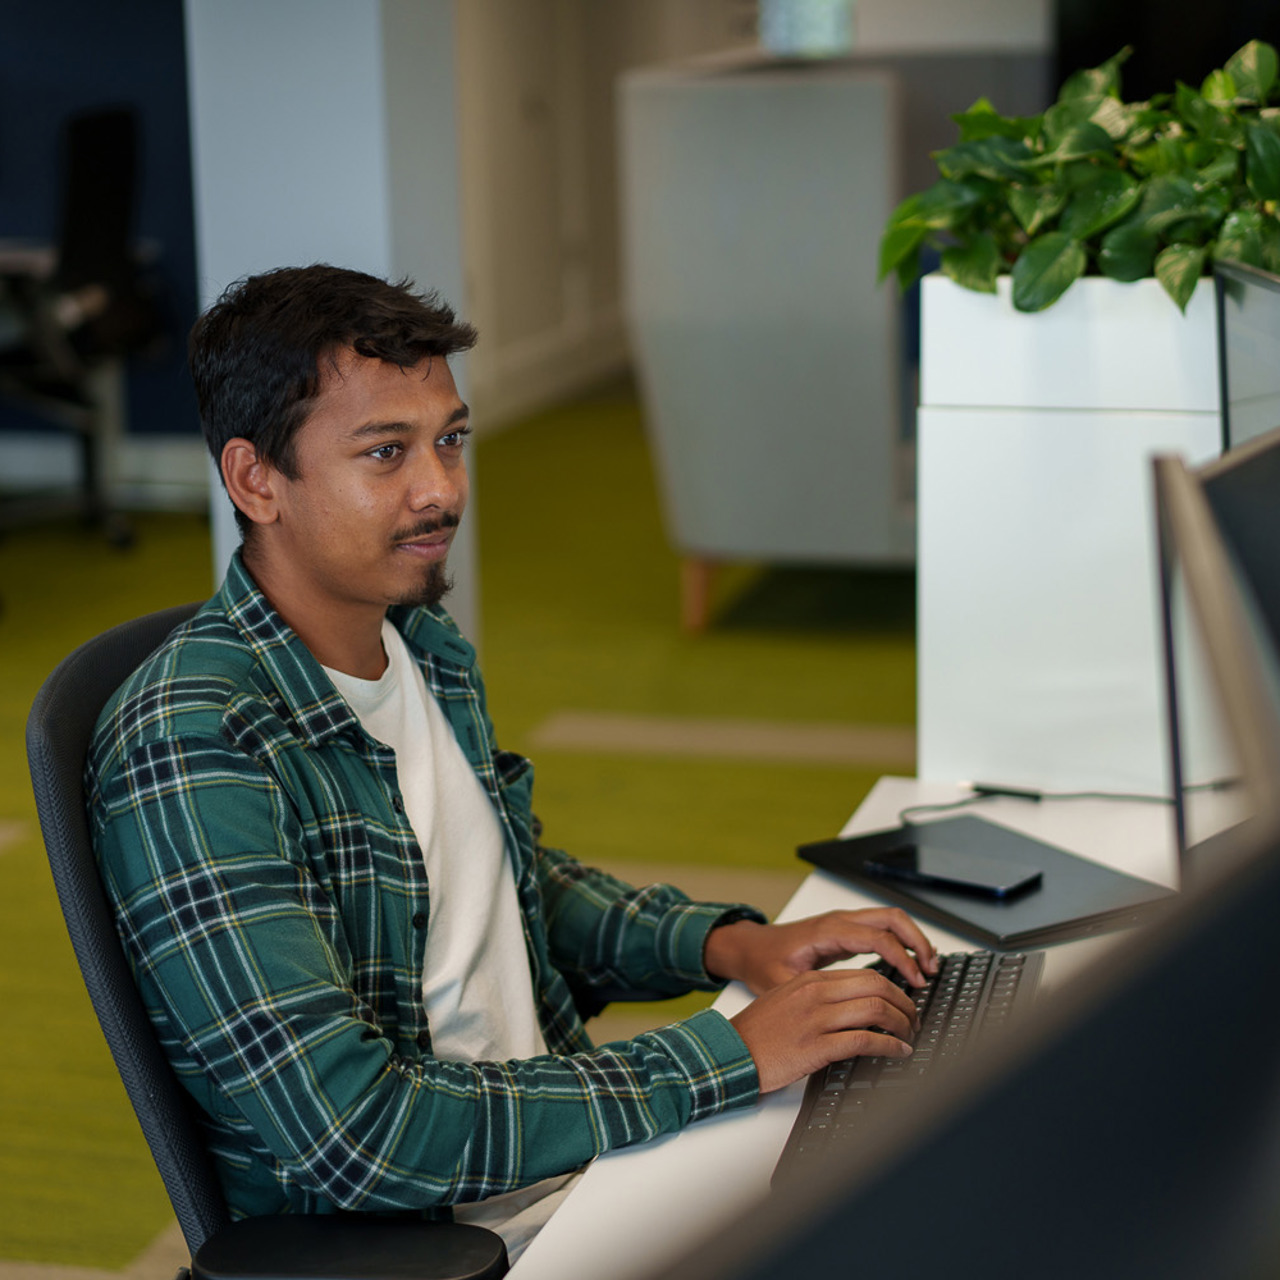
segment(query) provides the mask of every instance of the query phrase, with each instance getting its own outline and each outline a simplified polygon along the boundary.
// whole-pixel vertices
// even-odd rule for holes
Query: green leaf
[[[980,235],[967,245],[955,246],[944,250],[941,259],[942,272],[962,286],[977,291],[994,293],[1002,259],[994,239],[988,235]]]
[[[1088,257],[1082,245],[1061,232],[1049,232],[1028,244],[1012,269],[1013,302],[1016,309],[1029,312],[1042,310],[1055,302],[1070,285],[1083,274]]]
[[[1277,53],[1274,46],[1254,39],[1244,46],[1228,60],[1225,70],[1234,81],[1238,96],[1263,104],[1277,78],[1278,65]]]
[[[998,114],[986,98],[980,98],[965,112],[953,114],[950,118],[960,127],[960,142],[979,141],[996,135],[1020,141],[1038,136],[1042,117],[1008,117]]]
[[[1250,123],[1246,130],[1246,179],[1249,188],[1259,200],[1280,200],[1280,135],[1263,125]]]
[[[888,228],[910,223],[933,230],[948,229],[960,224],[985,194],[975,184],[956,183],[943,178],[924,191],[908,197],[891,213]]]
[[[1137,148],[1147,144],[1156,136],[1167,130],[1174,118],[1170,112],[1148,102],[1144,103],[1129,104],[1123,107],[1129,118],[1129,133],[1125,141],[1127,148]]]
[[[1203,221],[1203,210],[1196,187],[1188,179],[1175,175],[1163,175],[1151,179],[1146,185],[1136,215],[1151,234],[1166,236],[1171,234],[1178,224],[1190,220],[1197,224]]]
[[[1262,244],[1263,264],[1266,269],[1274,273],[1280,274],[1280,221],[1268,214],[1263,213],[1260,234]]]
[[[1010,207],[1019,223],[1029,236],[1034,236],[1063,209],[1067,200],[1067,193],[1054,184],[1047,183],[1034,186],[1015,186],[1010,190],[1008,198]]]
[[[1000,136],[992,136],[981,140],[960,143],[935,157],[940,170],[946,178],[956,180],[975,175],[1002,182],[1018,182],[1026,177],[1026,162],[1032,158],[1032,153],[1023,141]]]
[[[1175,97],[1176,110],[1183,123],[1196,133],[1207,139],[1223,141],[1237,141],[1240,134],[1239,122],[1183,83],[1178,83]]]
[[[1217,227],[1230,211],[1235,201],[1233,191],[1222,184],[1209,183],[1196,187],[1199,193],[1201,209],[1200,214],[1202,225],[1212,228]]]
[[[1103,237],[1098,257],[1098,266],[1101,273],[1110,278],[1123,281],[1133,281],[1151,276],[1158,245],[1157,237],[1147,230],[1142,223],[1132,221],[1113,228]]]
[[[1138,114],[1134,108],[1126,105],[1111,97],[1103,97],[1089,117],[1089,121],[1103,129],[1115,143],[1124,139],[1132,132],[1138,119]]]
[[[984,192],[972,185],[940,180],[924,191],[908,197],[892,212],[881,238],[877,279],[881,281],[892,271],[896,272],[900,282],[912,283],[919,273],[919,251],[930,232],[952,230],[963,225],[983,198]]]
[[[882,282],[890,272],[898,271],[900,283],[904,267],[910,283],[919,273],[919,251],[928,233],[928,227],[914,221],[888,225],[880,240],[877,283]]]
[[[1051,148],[1033,159],[1024,167],[1038,169],[1079,160],[1091,160],[1104,163],[1114,163],[1115,147],[1107,131],[1091,121],[1086,120],[1068,130]]]
[[[1164,135],[1155,138],[1150,145],[1132,150],[1129,155],[1130,162],[1137,173],[1149,176],[1192,173],[1195,168],[1190,155],[1195,135],[1180,134],[1174,136]]]
[[[1059,102],[1082,98],[1102,96],[1119,96],[1120,86],[1119,67],[1132,55],[1132,46],[1125,46],[1118,53],[1096,68],[1078,71],[1071,75],[1063,85],[1059,94]]]
[[[1221,227],[1213,251],[1213,258],[1218,259],[1226,258],[1259,267],[1265,266],[1262,234],[1263,214],[1259,209],[1239,209],[1228,214]]]
[[[1141,197],[1141,185],[1126,172],[1114,169],[1094,169],[1089,176],[1088,181],[1079,185],[1063,213],[1058,225],[1059,230],[1079,240],[1086,240],[1127,216],[1137,205]]]
[[[1219,105],[1227,105],[1234,101],[1237,94],[1236,85],[1230,73],[1224,70],[1218,70],[1210,73],[1205,79],[1199,91],[1204,99]]]
[[[905,293],[922,276],[920,254],[914,255],[916,256],[903,259],[894,270],[895,278],[901,292]]]
[[[1200,166],[1197,172],[1196,181],[1198,185],[1220,184],[1231,185],[1238,179],[1240,164],[1240,155],[1234,147],[1219,146],[1212,159]]]
[[[1169,295],[1183,312],[1203,272],[1208,255],[1207,248],[1183,245],[1171,245],[1162,250],[1156,257],[1154,267],[1156,277]]]
[[[1046,150],[1054,150],[1073,130],[1092,122],[1092,118],[1099,110],[1105,100],[1102,95],[1070,99],[1054,104],[1043,113],[1042,136]]]
[[[1054,150],[1056,160],[1063,163],[1082,158],[1109,158],[1114,155],[1115,149],[1111,137],[1105,129],[1091,120],[1087,120],[1069,131]]]

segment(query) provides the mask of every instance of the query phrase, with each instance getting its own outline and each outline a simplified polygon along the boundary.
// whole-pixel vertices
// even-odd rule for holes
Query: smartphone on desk
[[[1000,899],[1006,899],[1025,892],[1039,885],[1042,879],[1041,870],[963,851],[934,846],[907,844],[868,858],[861,864],[864,870],[878,876],[906,881],[918,885]]]

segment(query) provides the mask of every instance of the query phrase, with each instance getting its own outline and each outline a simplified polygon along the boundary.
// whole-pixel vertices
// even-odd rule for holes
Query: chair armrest
[[[457,1223],[355,1215],[284,1215],[247,1218],[231,1223],[203,1242],[191,1261],[190,1280],[408,1280],[495,1280],[508,1272],[507,1254],[501,1237],[485,1228]]]

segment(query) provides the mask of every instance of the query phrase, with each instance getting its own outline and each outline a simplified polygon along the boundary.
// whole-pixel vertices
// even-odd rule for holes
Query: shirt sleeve
[[[561,851],[537,845],[535,855],[553,963],[578,984],[611,999],[661,998],[697,990],[718,990],[725,982],[708,974],[704,962],[705,941],[710,930],[727,918],[767,921],[762,912],[740,903],[695,903],[673,886],[655,883],[638,889],[594,868],[586,867]]]
[[[214,738],[150,742],[117,761],[107,778],[90,777],[96,848],[127,953],[169,1058],[222,1133],[237,1135],[299,1203],[368,1211],[419,1209],[482,1198],[576,1168],[605,1150],[645,1140],[757,1097],[758,1080],[750,1055],[730,1024],[713,1011],[590,1053],[503,1062],[458,1063],[434,1059],[383,1025],[361,989],[334,896],[359,879],[349,872],[344,889],[320,882],[305,850],[318,834],[305,828],[278,777],[234,745]],[[629,958],[647,952],[656,968],[706,981],[699,956],[707,912],[642,890],[626,907],[601,882],[549,857],[557,917],[565,936],[596,933],[585,952],[625,954],[619,972],[644,969]],[[602,914],[618,927],[587,927],[587,916]],[[603,912],[580,905],[591,896],[610,900]]]

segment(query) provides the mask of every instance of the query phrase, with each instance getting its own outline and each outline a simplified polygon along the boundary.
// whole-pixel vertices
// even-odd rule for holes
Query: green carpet
[[[623,392],[588,399],[481,443],[476,461],[483,586],[483,658],[497,730],[506,744],[521,751],[532,728],[557,709],[906,725],[914,721],[915,674],[913,576],[823,569],[726,572],[721,613],[707,633],[691,638],[678,629],[677,562],[663,535],[651,469],[635,401]],[[797,841],[834,833],[882,771],[585,755],[537,751],[538,805],[548,839],[583,857],[637,858],[790,868]]]
[[[912,587],[910,575],[740,568],[723,574],[716,622],[702,637],[682,636],[677,627],[676,560],[665,544],[638,410],[623,388],[536,418],[479,443],[474,460],[482,575],[483,658],[497,730],[505,745],[522,750],[540,722],[562,709],[795,721],[910,724],[915,716]],[[49,525],[0,538],[0,751],[0,837],[17,828],[0,849],[0,994],[8,1015],[0,1077],[0,1258],[119,1269],[141,1252],[171,1218],[165,1197],[81,988],[39,844],[22,747],[22,727],[34,692],[57,660],[83,639],[128,616],[208,595],[210,554],[206,524],[192,515],[150,515],[137,518],[137,546],[116,552],[71,526]],[[610,756],[577,751],[539,751],[537,797],[549,840],[585,857],[792,869],[796,842],[834,833],[882,769]]]
[[[7,1015],[0,1079],[0,1257],[119,1269],[135,1257],[171,1218],[168,1203],[81,985],[40,844],[22,743],[27,710],[42,680],[61,657],[96,632],[139,613],[209,595],[211,558],[207,521],[193,516],[138,516],[135,549],[116,552],[73,525],[49,525],[9,534],[0,541],[0,649],[4,678],[0,685],[0,823],[21,823],[17,840],[0,850],[0,1000]]]

